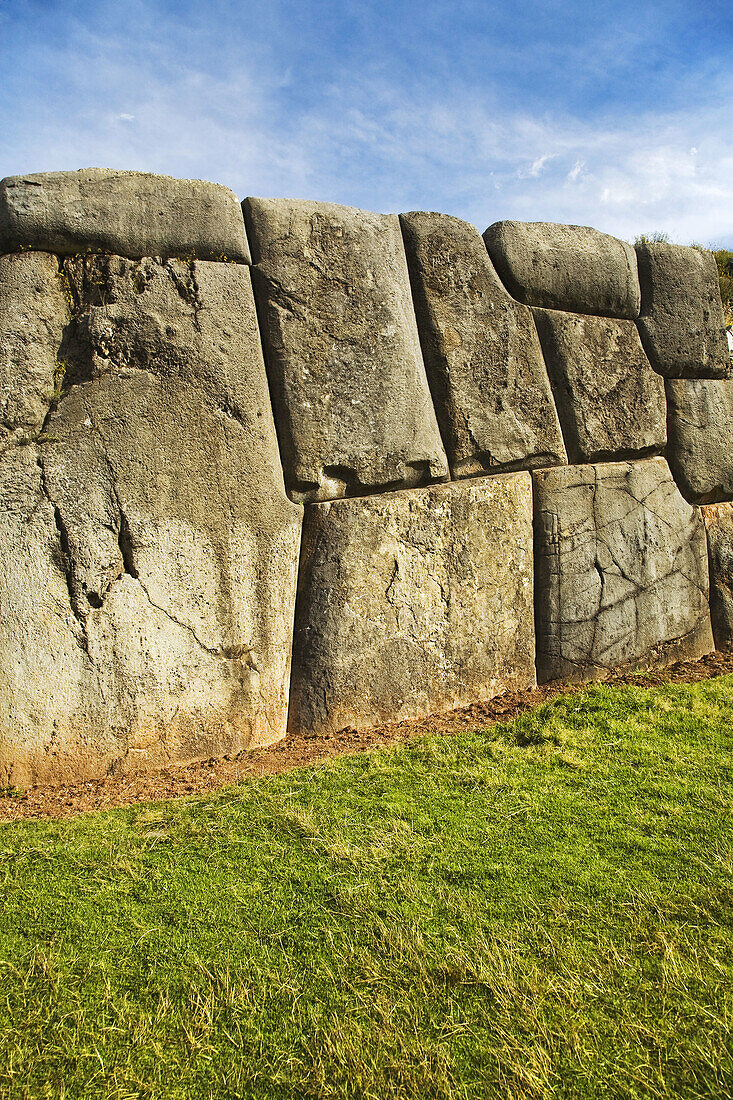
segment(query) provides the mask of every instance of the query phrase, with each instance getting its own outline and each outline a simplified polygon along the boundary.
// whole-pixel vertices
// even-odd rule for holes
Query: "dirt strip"
[[[581,690],[588,685],[555,682],[536,689],[504,694],[490,701],[414,721],[396,722],[361,731],[349,728],[327,736],[290,736],[273,747],[186,765],[170,766],[150,774],[115,776],[76,784],[51,787],[32,787],[25,791],[0,791],[0,822],[34,818],[64,818],[144,801],[154,801],[211,792],[245,778],[274,774],[309,765],[324,759],[397,743],[417,736],[436,733],[450,735],[508,720],[559,694]],[[604,680],[606,684],[648,686],[669,682],[691,683],[733,672],[733,650],[711,654],[697,661],[682,662],[640,673],[619,673]]]

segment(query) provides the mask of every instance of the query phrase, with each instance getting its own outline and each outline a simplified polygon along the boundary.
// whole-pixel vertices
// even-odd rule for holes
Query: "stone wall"
[[[291,731],[319,733],[424,715],[548,680],[600,678],[616,667],[701,655],[733,640],[733,384],[714,262],[704,252],[665,244],[630,245],[586,227],[500,222],[484,232],[443,213],[381,215],[324,203],[235,197],[222,186],[142,174],[93,169],[5,179],[0,191],[0,785],[59,781],[228,753],[273,743]]]

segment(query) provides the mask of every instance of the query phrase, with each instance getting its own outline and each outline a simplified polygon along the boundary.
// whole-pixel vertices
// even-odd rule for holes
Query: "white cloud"
[[[530,178],[537,178],[544,168],[545,164],[554,158],[557,154],[543,154],[533,161],[528,169],[518,169],[516,173],[517,178],[521,179]]]

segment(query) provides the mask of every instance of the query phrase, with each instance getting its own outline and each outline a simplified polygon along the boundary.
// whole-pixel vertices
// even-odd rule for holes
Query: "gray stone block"
[[[531,480],[524,472],[306,507],[296,621],[289,726],[292,731],[322,733],[350,726],[362,729],[388,720],[413,718],[488,699],[502,691],[534,685],[534,630],[532,604]]]
[[[666,405],[663,379],[653,371],[645,354],[634,322],[535,308],[534,314],[558,409],[570,461],[576,463],[637,456],[663,451],[666,443]]]
[[[502,221],[493,224],[484,232],[484,239],[495,267],[511,294],[525,304],[571,312],[634,319],[639,315],[640,293],[636,257],[632,245],[589,227],[548,223],[531,223]]]
[[[668,379],[666,383],[668,407],[668,428],[669,436],[668,459],[674,478],[686,499],[694,503],[711,503],[733,499],[733,381]]]
[[[243,204],[254,260],[253,279],[288,489],[294,500],[314,501],[446,479],[448,466],[435,416],[421,354],[398,218],[325,203],[249,198]]]
[[[67,262],[66,272],[75,301],[74,334],[63,387],[35,442],[8,448],[0,459],[0,606],[0,781],[18,784],[97,776],[111,768],[132,770],[227,753],[273,742],[284,736],[302,510],[286,498],[247,267],[216,263],[136,263],[113,256]]]
[[[733,643],[733,503],[722,503],[704,506],[701,510],[707,533],[710,577],[710,607],[712,624],[716,647],[721,650],[729,648]]]
[[[444,214],[415,212],[400,215],[423,353],[438,418],[454,478],[472,476],[501,469],[531,468],[566,462],[566,454],[549,383],[530,310],[512,299],[500,282],[476,227]]]
[[[57,258],[41,251],[0,257],[0,452],[10,445],[33,438],[40,432],[55,390],[62,382],[63,367],[59,360],[65,330],[71,319],[71,304],[65,283],[60,273]]]
[[[133,258],[156,256],[165,258],[190,256],[206,260],[227,259],[248,264],[249,253],[239,202],[228,188],[204,181],[178,179],[146,173],[90,168],[74,172],[54,172],[11,177],[0,180],[0,253],[34,249],[68,255],[88,251],[103,251]]]
[[[731,376],[731,360],[727,345],[717,269],[713,255],[694,248],[664,243],[645,242],[637,246],[639,275],[642,289],[642,301],[639,328],[644,346],[654,369],[667,378],[727,378]]]
[[[713,648],[709,609],[706,538],[699,511],[685,502],[676,487],[664,458],[652,458],[644,461],[562,467],[534,472],[537,668],[539,682],[557,679],[583,680],[603,677],[611,670],[625,665],[699,657]]]

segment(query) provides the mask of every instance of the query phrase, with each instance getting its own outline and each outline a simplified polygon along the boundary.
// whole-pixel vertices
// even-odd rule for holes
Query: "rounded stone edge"
[[[42,250],[64,256],[85,252],[113,253],[131,259],[153,256],[251,264],[251,255],[239,199],[227,186],[207,181],[182,179],[150,173],[91,168],[68,172],[53,172],[10,176],[0,180],[0,254]],[[180,228],[195,229],[201,224],[189,208],[198,205],[201,211],[202,232],[179,233]],[[147,205],[148,215],[157,206],[160,226],[141,216]],[[29,200],[28,189],[39,189]]]
[[[631,244],[591,227],[558,223],[504,220],[494,223],[485,230],[483,238],[493,264],[511,296],[525,305],[634,321],[640,316],[641,294],[635,249]],[[575,252],[589,251],[583,237],[595,242],[598,261],[611,262],[613,250],[617,253],[619,281],[626,281],[625,300],[614,307],[610,299],[600,303],[585,295],[582,276],[577,277],[577,284],[569,293],[561,289],[556,292],[543,276],[540,263],[526,253],[531,252],[532,234],[544,235],[549,242],[555,241],[555,250],[560,257],[555,269],[565,260],[569,269]],[[532,281],[539,268],[539,279]],[[575,278],[571,272],[571,285]]]

